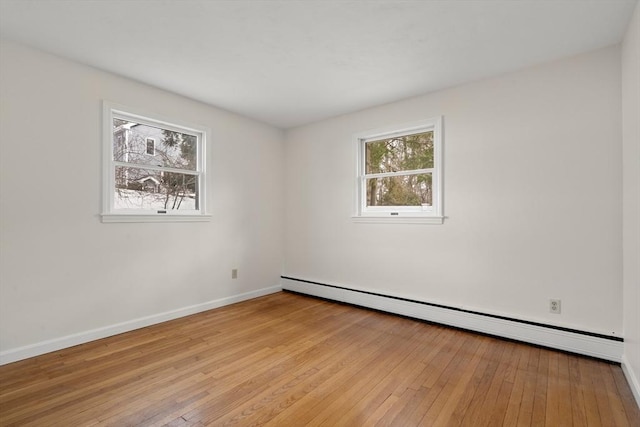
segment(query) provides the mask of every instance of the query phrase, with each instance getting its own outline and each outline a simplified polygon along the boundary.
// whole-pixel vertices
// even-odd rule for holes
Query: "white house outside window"
[[[400,222],[441,224],[443,220],[442,191],[442,118],[439,117],[407,125],[376,130],[356,135],[357,160],[356,213],[353,219],[364,222]]]
[[[209,219],[205,209],[206,196],[205,153],[208,132],[206,128],[163,119],[105,102],[104,106],[103,177],[103,222],[176,221],[200,221]]]

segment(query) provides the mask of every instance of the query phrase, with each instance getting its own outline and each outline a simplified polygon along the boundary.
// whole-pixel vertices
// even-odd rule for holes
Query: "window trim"
[[[443,224],[444,219],[443,210],[443,146],[442,115],[432,118],[395,126],[389,126],[382,128],[358,133],[354,135],[354,141],[356,164],[355,193],[354,214],[352,218],[355,222],[372,223],[398,223],[421,224]],[[403,206],[393,207],[376,206],[371,208],[366,206],[366,194],[365,183],[367,178],[372,176],[365,173],[365,143],[372,141],[430,131],[434,131],[434,164],[432,170],[432,181],[433,201],[430,209]],[[375,174],[378,175],[395,175],[395,173]],[[411,170],[411,174],[417,173]]]
[[[209,128],[192,124],[179,120],[165,118],[153,113],[146,112],[139,109],[121,105],[104,100],[102,112],[103,125],[102,146],[102,211],[100,215],[102,223],[125,222],[194,222],[209,221],[212,217],[207,213],[206,170],[206,149],[211,133]],[[198,137],[197,150],[197,165],[196,170],[198,177],[199,211],[168,211],[164,214],[159,211],[128,209],[114,209],[115,174],[115,162],[113,158],[113,122],[114,116],[128,118],[134,120],[138,123],[177,132],[193,134]],[[162,168],[163,170],[175,171],[171,168]]]

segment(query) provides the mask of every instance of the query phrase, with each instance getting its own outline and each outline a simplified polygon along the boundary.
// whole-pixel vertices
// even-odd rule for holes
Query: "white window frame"
[[[354,136],[354,142],[356,157],[355,213],[351,218],[357,222],[380,223],[408,223],[431,224],[443,224],[444,219],[443,210],[443,145],[442,116],[397,126],[390,126],[383,128],[359,133]],[[391,173],[366,174],[365,159],[365,146],[367,142],[377,141],[389,138],[427,132],[434,131],[434,163],[433,168],[412,171],[412,174],[428,172],[432,174],[432,206],[367,206],[366,199],[366,178],[406,175],[401,172]]]
[[[206,171],[206,149],[211,133],[208,128],[173,119],[168,119],[160,117],[156,114],[145,112],[139,109],[116,104],[108,101],[103,101],[103,157],[102,164],[103,168],[102,205],[101,221],[105,223],[114,222],[182,222],[209,221],[211,216],[207,214],[206,205],[207,198],[206,185],[207,178]],[[113,148],[113,118],[121,118],[143,124],[181,133],[197,136],[197,163],[195,172],[198,177],[198,203],[199,209],[195,211],[124,209],[114,209],[115,183],[115,166],[136,166],[132,164],[126,164],[114,161]],[[165,167],[150,167],[169,172],[184,173],[184,170]]]

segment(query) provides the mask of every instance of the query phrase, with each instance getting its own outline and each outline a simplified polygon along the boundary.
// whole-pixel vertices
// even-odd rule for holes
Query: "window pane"
[[[198,176],[180,173],[166,172],[138,168],[115,166],[115,175],[114,209],[172,210],[190,211],[199,209],[198,196]]]
[[[151,155],[155,155],[155,140],[150,138],[149,137],[146,141],[146,154]]]
[[[434,162],[434,150],[433,131],[428,131],[423,133],[408,135],[369,142],[365,143],[365,151],[366,173],[369,174],[433,168]]]
[[[145,165],[169,167],[183,169],[196,170],[197,162],[197,140],[196,136],[167,130],[160,128],[116,118],[113,122],[113,152],[115,161]]]
[[[413,206],[432,205],[432,174],[415,174],[413,175],[406,175],[380,178],[366,179],[366,188],[367,206]]]

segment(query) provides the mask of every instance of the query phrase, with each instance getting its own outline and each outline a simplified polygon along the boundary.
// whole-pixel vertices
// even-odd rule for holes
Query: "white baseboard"
[[[66,348],[115,335],[201,312],[239,302],[278,292],[283,289],[279,286],[274,286],[249,292],[177,309],[116,324],[70,335],[0,352],[0,365],[6,364]]]
[[[623,353],[621,366],[635,399],[638,406],[640,409],[640,383],[638,373],[634,372],[632,367],[629,362],[626,356]]]
[[[483,333],[593,357],[621,363],[623,350],[623,342],[594,334],[582,333],[526,322],[459,310],[360,290],[354,290],[327,284],[320,284],[292,278],[282,277],[282,285],[283,289],[365,307]]]

